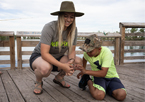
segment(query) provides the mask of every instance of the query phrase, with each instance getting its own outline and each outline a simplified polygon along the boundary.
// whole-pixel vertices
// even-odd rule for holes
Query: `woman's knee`
[[[92,96],[97,100],[103,100],[105,96],[105,92],[101,91],[99,91]]]
[[[52,70],[52,65],[48,64],[49,65],[41,65],[39,69],[40,69],[41,76],[42,75],[46,77],[49,75]]]
[[[82,64],[82,59],[76,56],[75,61],[75,63],[80,64]]]

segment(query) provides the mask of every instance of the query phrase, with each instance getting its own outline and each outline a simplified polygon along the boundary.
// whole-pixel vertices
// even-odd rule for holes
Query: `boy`
[[[78,79],[80,75],[82,77],[79,83],[79,87],[85,90],[86,86],[87,85],[88,85],[90,92],[93,97],[98,100],[103,100],[105,96],[106,92],[107,93],[111,96],[120,101],[124,100],[126,97],[126,93],[124,85],[122,84],[116,71],[116,69],[114,63],[112,52],[106,47],[102,47],[101,44],[102,43],[101,39],[94,34],[95,35],[88,36],[85,41],[83,45],[79,48],[84,51],[83,62],[83,66],[81,65],[76,65],[77,69],[81,71],[77,76]],[[86,65],[87,61],[90,63],[91,67],[92,70],[86,70]],[[90,79],[89,75],[93,76],[92,77],[92,79]]]

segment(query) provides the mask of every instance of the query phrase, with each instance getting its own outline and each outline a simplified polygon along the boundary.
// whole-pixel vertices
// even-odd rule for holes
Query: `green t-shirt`
[[[104,77],[107,78],[115,78],[113,77],[119,78],[118,74],[116,70],[116,68],[114,64],[114,61],[112,53],[107,47],[100,47],[102,48],[100,54],[96,57],[89,57],[85,51],[84,53],[84,57],[90,64],[93,71],[97,71],[101,70],[102,67],[106,67],[109,68],[106,76]]]

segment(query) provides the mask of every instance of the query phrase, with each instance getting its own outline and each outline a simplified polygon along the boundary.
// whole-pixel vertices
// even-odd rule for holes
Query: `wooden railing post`
[[[120,52],[119,54],[120,50],[120,37],[116,37],[115,39],[114,50],[114,61],[115,65],[119,65],[120,63]]]
[[[10,60],[0,60],[0,64],[10,64],[10,67],[3,68],[6,69],[15,69],[15,45],[14,32],[12,31],[0,31],[0,36],[10,37],[9,38],[9,40],[5,39],[3,40],[5,41],[0,41],[0,47],[9,47],[10,50],[8,51],[0,51],[0,55],[9,55],[10,56]]]
[[[126,60],[135,59],[133,60],[138,59],[144,59],[142,58],[145,57],[145,56],[144,56],[140,57],[142,56],[139,57],[139,56],[134,57],[136,56],[133,57],[133,56],[128,57],[130,56],[124,56],[124,52],[132,52],[130,51],[136,52],[134,51],[139,52],[137,51],[141,52],[145,52],[144,51],[143,49],[138,50],[140,49],[133,49],[129,51],[129,50],[124,49],[124,46],[143,46],[145,45],[145,41],[142,39],[138,39],[140,40],[136,39],[132,38],[134,39],[127,39],[126,41],[125,37],[127,36],[128,37],[129,35],[134,36],[142,36],[143,38],[144,34],[140,32],[141,33],[137,32],[139,33],[132,33],[128,34],[130,33],[125,33],[125,29],[128,28],[145,28],[145,22],[121,22],[119,23],[121,38],[121,43],[120,48],[121,46],[120,55],[120,64],[139,63],[144,63],[144,61],[138,62],[133,62],[135,61],[131,62],[124,62],[124,58]]]
[[[120,23],[120,29],[121,39],[120,43],[121,41],[120,46],[120,64],[123,64],[124,62],[124,52],[125,38],[125,27],[123,27]]]
[[[17,59],[18,63],[17,61],[18,65],[17,63],[18,66],[18,69],[22,69],[22,55],[21,42],[21,36],[18,36],[16,37],[17,41]]]
[[[9,40],[10,48],[10,57],[11,69],[15,69],[15,43],[14,34],[13,36],[9,36]]]
[[[31,31],[30,32],[28,31],[17,31],[16,35],[17,41],[17,56],[18,68],[20,69],[27,68],[29,67],[22,67],[23,64],[28,63],[29,63],[29,59],[22,59],[22,56],[25,55],[31,55],[33,51],[24,51],[23,52],[22,47],[34,47],[39,43],[40,39],[37,41],[25,41],[22,39],[20,38],[25,37],[41,37],[41,32],[39,32],[33,31],[35,32]]]

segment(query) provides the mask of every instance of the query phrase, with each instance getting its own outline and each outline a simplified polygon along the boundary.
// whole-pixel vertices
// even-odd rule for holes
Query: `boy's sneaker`
[[[81,79],[78,85],[80,89],[81,88],[83,90],[87,89],[86,88],[86,87],[88,80],[90,80],[92,79],[88,76],[90,75],[84,74]]]

